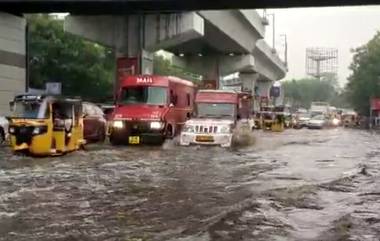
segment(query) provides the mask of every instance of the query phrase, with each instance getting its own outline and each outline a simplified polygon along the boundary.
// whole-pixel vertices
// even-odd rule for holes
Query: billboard
[[[380,110],[380,98],[372,98],[371,101],[371,110]]]

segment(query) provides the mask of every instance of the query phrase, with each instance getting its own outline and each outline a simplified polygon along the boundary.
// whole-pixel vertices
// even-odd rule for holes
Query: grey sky
[[[289,72],[286,79],[295,78],[301,78],[306,76],[305,69],[305,49],[308,47],[331,47],[338,48],[339,54],[339,67],[338,72],[340,85],[346,84],[346,79],[350,73],[348,67],[351,62],[352,56],[350,52],[350,48],[355,48],[368,42],[380,28],[380,6],[364,6],[360,7],[340,7],[318,8],[305,8],[277,9],[267,10],[267,13],[275,12],[276,24],[276,47],[282,55],[283,42],[278,35],[286,33],[288,40],[288,50]],[[266,30],[266,39],[269,45],[272,43],[272,28],[270,24]]]

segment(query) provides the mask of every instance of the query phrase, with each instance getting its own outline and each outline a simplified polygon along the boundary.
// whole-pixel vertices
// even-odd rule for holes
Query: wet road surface
[[[255,132],[255,144],[248,147],[226,150],[219,148],[179,147],[169,142],[160,147],[113,147],[106,144],[89,146],[87,151],[82,151],[55,158],[36,158],[13,156],[6,147],[0,147],[0,240],[34,240],[38,241],[67,240],[112,240],[129,241],[168,240],[172,241],[245,240],[380,240],[380,134],[348,129],[310,130],[302,129],[276,133]]]

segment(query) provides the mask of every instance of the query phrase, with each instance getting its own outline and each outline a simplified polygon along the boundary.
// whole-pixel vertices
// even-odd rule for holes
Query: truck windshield
[[[26,101],[16,101],[14,105],[14,108],[13,112],[12,117],[17,118],[43,119],[48,117],[48,114],[47,107],[46,103],[42,102],[32,101],[34,102]]]
[[[198,103],[197,106],[197,116],[201,118],[213,117],[220,118],[227,117],[234,118],[235,114],[235,105],[233,104],[219,103]]]
[[[120,99],[120,103],[125,104],[140,104],[161,105],[165,105],[167,102],[167,89],[163,87],[140,86],[135,86],[137,87],[131,87],[123,88]]]

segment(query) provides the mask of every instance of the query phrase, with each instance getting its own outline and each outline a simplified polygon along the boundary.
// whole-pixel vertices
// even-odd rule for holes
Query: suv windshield
[[[198,103],[197,106],[197,116],[201,118],[210,117],[228,117],[233,118],[235,114],[235,105],[233,104],[229,104],[221,103],[223,104],[209,103]]]
[[[318,115],[316,116],[315,116],[311,119],[316,120],[323,120],[326,118],[322,115]]]
[[[12,116],[12,117],[19,118],[41,119],[47,118],[48,114],[47,107],[46,103],[34,101],[33,102],[17,101],[16,101],[14,105],[14,110]]]
[[[120,103],[125,104],[140,104],[161,105],[165,105],[167,101],[167,89],[163,87],[140,86],[135,86],[137,87],[131,87],[123,88],[120,99]]]
[[[310,118],[310,114],[306,113],[300,113],[299,116],[301,118]]]

